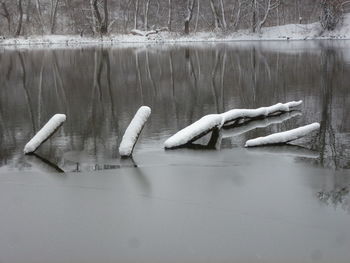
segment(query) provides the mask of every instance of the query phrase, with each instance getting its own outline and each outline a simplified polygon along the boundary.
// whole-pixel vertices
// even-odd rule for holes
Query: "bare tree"
[[[150,0],[146,0],[145,5],[144,20],[144,30],[147,31],[148,29],[148,18],[149,10]]]
[[[50,29],[50,33],[53,34],[55,33],[56,23],[57,12],[59,1],[60,0],[51,0],[51,6],[50,19],[51,25]]]
[[[172,0],[168,0],[168,19],[167,23],[168,29],[170,32],[172,28],[171,29],[172,25]]]
[[[210,5],[212,13],[214,17],[214,24],[215,30],[218,30],[220,22],[219,15],[218,11],[213,1],[214,0],[210,0]]]
[[[102,35],[104,35],[108,33],[108,26],[109,22],[108,17],[108,0],[103,0],[103,7],[104,15],[103,19],[99,10],[98,4],[98,0],[93,0],[92,4],[93,10],[93,12],[98,24],[98,29],[97,31]]]
[[[220,0],[221,14],[222,20],[221,18],[222,22],[222,26],[225,31],[227,29],[227,25],[225,15],[225,8],[223,0]]]
[[[139,0],[135,0],[135,4],[134,19],[134,29],[137,29],[138,19],[139,4]]]
[[[8,26],[8,31],[10,35],[11,31],[11,17],[6,4],[5,2],[1,2],[1,6],[3,11],[3,13],[1,13],[2,16],[6,18]]]
[[[275,9],[280,5],[280,0],[267,0],[267,2],[264,15],[263,16],[263,17],[258,24],[258,28],[257,26],[258,32],[261,32],[261,29],[264,24],[265,24],[270,12]]]
[[[252,32],[254,33],[256,32],[257,20],[257,9],[258,5],[257,4],[257,0],[251,0],[251,24]]]
[[[339,22],[342,18],[343,14],[343,7],[348,4],[350,3],[350,1],[340,0],[321,0],[321,12],[320,21],[321,25],[324,30],[334,30]]]
[[[18,0],[18,4],[19,18],[18,24],[15,34],[16,37],[20,35],[21,34],[23,19],[23,13],[22,0]]]
[[[189,30],[191,20],[193,15],[193,11],[195,6],[196,0],[187,0],[187,12],[184,23],[185,24],[185,28],[184,30],[185,34],[189,34]]]

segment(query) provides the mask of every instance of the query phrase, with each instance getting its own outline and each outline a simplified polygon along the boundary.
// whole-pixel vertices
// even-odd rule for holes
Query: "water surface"
[[[93,47],[71,49],[1,50],[0,57],[0,244],[0,262],[278,262],[348,262],[350,241],[350,119],[347,114],[350,109],[350,57],[348,41],[273,42],[269,41],[214,44]],[[207,114],[223,112],[235,108],[253,108],[300,99],[305,101],[298,111],[264,120],[259,120],[237,128],[223,131],[218,149],[207,147],[209,136],[197,142],[200,146],[169,151],[163,149],[163,142],[177,131]],[[246,149],[242,146],[249,139],[315,122],[321,123],[320,132],[298,141],[292,146]],[[133,160],[119,160],[118,148],[122,135],[134,114],[142,104],[152,107],[152,114],[135,149]],[[35,156],[24,156],[22,152],[24,145],[54,113],[67,113],[67,121],[53,137],[40,147]]]

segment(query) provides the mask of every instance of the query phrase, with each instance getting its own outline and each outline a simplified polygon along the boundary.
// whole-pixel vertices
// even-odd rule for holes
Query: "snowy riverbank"
[[[115,34],[101,38],[91,37],[83,37],[76,35],[54,35],[34,36],[3,39],[0,40],[0,46],[26,46],[67,46],[72,47],[80,45],[93,45],[98,44],[113,45],[125,43],[171,43],[194,42],[219,42],[242,41],[275,40],[307,40],[330,39],[350,39],[350,14],[346,14],[343,21],[336,30],[329,32],[323,32],[319,23],[305,24],[292,24],[263,28],[261,33],[252,33],[248,30],[240,30],[236,32],[227,34],[211,32],[199,32],[188,35],[184,35],[180,33],[161,32],[157,34],[153,34],[148,36],[140,36],[129,34]]]

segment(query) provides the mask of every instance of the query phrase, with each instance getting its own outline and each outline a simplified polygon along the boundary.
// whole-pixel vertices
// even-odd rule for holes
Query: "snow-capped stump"
[[[214,130],[220,128],[223,124],[223,117],[219,114],[210,114],[212,115],[207,115],[190,125],[179,131],[171,137],[165,141],[164,145],[166,149],[176,148],[192,142]]]
[[[317,123],[314,123],[294,129],[282,132],[269,135],[264,137],[260,137],[255,139],[249,140],[246,142],[245,147],[252,147],[264,145],[275,144],[280,144],[287,143],[294,140],[298,139],[307,135],[314,131],[319,130],[321,124]]]
[[[119,152],[122,157],[130,157],[132,154],[134,147],[143,128],[145,124],[151,113],[151,109],[147,106],[143,106],[139,108],[134,117],[127,128],[123,136],[121,143],[119,147]]]
[[[40,145],[55,133],[58,128],[63,124],[66,119],[66,115],[64,114],[55,114],[40,130],[40,131],[36,133],[34,137],[25,145],[24,149],[24,153],[27,154],[34,152]]]
[[[229,125],[233,122],[239,119],[248,118],[252,118],[265,117],[281,113],[290,111],[295,110],[296,107],[302,104],[302,100],[298,101],[293,101],[285,103],[280,103],[267,107],[262,107],[255,109],[235,109],[225,112],[221,114],[223,116],[225,125]]]

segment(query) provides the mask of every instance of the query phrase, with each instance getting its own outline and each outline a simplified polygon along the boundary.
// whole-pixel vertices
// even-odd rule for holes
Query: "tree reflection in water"
[[[152,115],[149,124],[145,127],[138,149],[162,150],[164,140],[177,131],[207,114],[221,112],[234,108],[254,108],[297,99],[304,100],[302,116],[257,129],[246,128],[247,132],[224,139],[219,136],[208,141],[209,148],[231,148],[243,145],[247,139],[293,128],[319,120],[322,127],[317,137],[301,143],[318,152],[320,157],[301,159],[318,166],[339,169],[350,168],[350,121],[347,117],[350,105],[348,88],[350,68],[342,49],[329,42],[287,43],[247,43],[236,43],[228,44],[204,45],[104,48],[82,48],[76,49],[16,51],[7,50],[0,53],[0,74],[5,77],[0,79],[0,145],[2,149],[0,156],[0,166],[22,169],[31,166],[22,155],[23,146],[39,127],[55,113],[67,113],[67,121],[58,134],[41,147],[38,154],[58,165],[76,166],[75,162],[64,158],[64,153],[73,152],[90,158],[78,158],[80,170],[86,163],[90,167],[113,167],[118,156],[117,149],[120,137],[141,103],[152,107]]]

